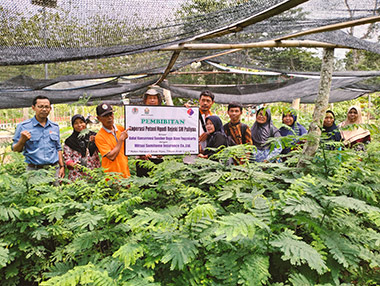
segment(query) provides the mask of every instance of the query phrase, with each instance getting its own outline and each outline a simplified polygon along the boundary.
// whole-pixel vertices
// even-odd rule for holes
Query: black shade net
[[[338,0],[325,1],[321,0],[240,0],[220,1],[212,6],[207,6],[207,0],[202,7],[190,0],[99,0],[95,2],[91,0],[0,0],[0,65],[1,77],[0,92],[0,108],[6,108],[30,106],[31,98],[39,94],[47,94],[54,103],[72,102],[86,95],[96,99],[118,98],[140,94],[162,75],[172,56],[172,52],[161,50],[176,44],[187,43],[248,43],[279,39],[300,32],[325,26],[363,19],[379,15],[379,0],[344,1]],[[378,24],[374,23],[364,31],[360,29],[353,31],[348,28],[296,37],[297,40],[309,40],[380,53],[380,48],[377,39]],[[203,51],[182,51],[172,71],[216,53],[216,51],[204,49]],[[252,56],[248,56],[244,53],[233,53],[217,58],[218,61],[239,66],[252,65]],[[90,84],[57,90],[48,89],[53,84],[68,81],[87,80],[105,78],[105,82]],[[304,98],[304,102],[311,102],[318,88],[315,83],[303,82],[311,86],[303,94],[295,95]],[[351,91],[357,95],[337,96],[335,101],[344,100],[358,96],[359,91]],[[348,93],[347,85],[342,84],[336,90]],[[291,99],[277,96],[270,100],[287,101]],[[267,87],[273,91],[280,88],[276,83]],[[257,99],[246,95],[244,101],[253,100],[257,103]],[[228,92],[221,92],[226,98],[221,101],[227,102]],[[367,33],[368,41],[361,39],[363,33]],[[48,75],[43,63],[49,63]],[[178,90],[174,96],[186,96]]]

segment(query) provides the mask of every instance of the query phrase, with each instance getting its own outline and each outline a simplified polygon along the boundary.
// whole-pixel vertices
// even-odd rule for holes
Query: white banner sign
[[[157,155],[170,155],[190,153],[191,154],[198,154],[199,150],[198,146],[199,110],[197,107],[185,108],[187,107],[161,106],[125,106],[125,115],[126,129],[129,128],[128,134],[129,136],[125,144],[125,155],[144,155],[148,154]]]

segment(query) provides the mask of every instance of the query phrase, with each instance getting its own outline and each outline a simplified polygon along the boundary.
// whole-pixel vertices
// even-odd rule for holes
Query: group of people
[[[71,120],[71,124],[73,128],[72,134],[65,140],[63,150],[60,141],[59,125],[49,120],[48,116],[51,110],[51,104],[49,98],[45,96],[38,96],[33,99],[32,108],[35,113],[34,117],[23,122],[18,125],[13,139],[12,149],[17,152],[23,152],[27,166],[27,170],[47,169],[53,166],[56,170],[56,176],[62,178],[65,176],[65,165],[68,170],[68,178],[73,181],[78,178],[86,174],[86,168],[91,169],[103,167],[106,172],[110,172],[117,173],[126,178],[130,176],[130,172],[128,162],[128,157],[124,155],[124,143],[128,136],[128,131],[123,126],[114,124],[114,110],[111,105],[104,103],[100,103],[96,108],[97,119],[102,124],[102,128],[96,133],[87,129],[87,123],[85,118],[79,114],[74,115]],[[162,100],[160,94],[154,89],[148,89],[144,95],[144,105],[160,105]],[[158,163],[163,159],[146,154],[145,156],[139,156],[138,160],[151,160]],[[141,176],[146,175],[149,170],[142,165],[137,167],[137,173]]]
[[[270,109],[265,107],[258,109],[256,113],[256,120],[251,128],[240,121],[243,108],[239,103],[232,103],[228,105],[227,113],[230,119],[228,123],[223,125],[221,119],[217,116],[212,114],[211,107],[214,102],[214,95],[209,91],[205,91],[200,94],[199,102],[201,134],[199,138],[200,144],[200,152],[199,157],[208,158],[216,152],[220,146],[228,146],[242,144],[250,144],[256,147],[252,154],[252,159],[257,162],[269,162],[277,159],[280,154],[285,155],[289,153],[305,141],[298,138],[308,133],[306,128],[297,121],[297,115],[295,110],[289,109],[282,114],[282,121],[283,125],[279,130],[273,125]],[[323,122],[322,135],[323,141],[343,142],[344,146],[350,148],[354,147],[358,150],[363,150],[363,144],[367,143],[371,140],[369,131],[358,126],[353,126],[363,123],[360,107],[352,106],[348,111],[346,120],[337,126],[335,123],[335,114],[330,110],[327,111]],[[291,143],[284,146],[278,143],[271,145],[271,138],[281,137],[292,136]]]
[[[63,152],[60,140],[59,125],[49,120],[48,116],[51,110],[51,104],[49,98],[45,96],[38,96],[33,99],[32,108],[35,113],[34,117],[21,123],[17,126],[12,145],[13,150],[17,152],[23,152],[27,166],[27,170],[31,170],[46,169],[52,167],[56,168],[56,176],[62,178],[65,176],[65,166],[67,166],[69,179],[74,180],[83,175],[85,171],[83,166],[91,169],[98,168],[102,165],[108,172],[116,172],[127,178],[130,174],[128,164],[128,159],[123,153],[124,140],[128,137],[127,131],[121,126],[114,124],[114,110],[109,104],[103,103],[98,105],[96,109],[97,118],[102,124],[101,130],[97,133],[89,131],[83,132],[87,127],[85,118],[79,114],[73,116],[71,122],[73,128],[73,132],[65,141]],[[103,156],[100,164],[99,152]]]
[[[56,168],[56,176],[63,178],[65,174],[65,165],[68,170],[68,179],[73,180],[84,175],[87,168],[92,169],[103,167],[106,172],[118,173],[125,178],[130,176],[128,157],[124,155],[124,143],[128,136],[128,129],[114,123],[114,109],[108,103],[100,103],[96,108],[97,119],[103,125],[98,133],[87,130],[86,118],[79,114],[74,115],[71,120],[73,132],[66,140],[62,151],[60,140],[59,125],[47,119],[51,109],[50,99],[44,96],[38,96],[33,99],[32,108],[35,113],[34,117],[21,123],[17,126],[12,145],[13,150],[24,154],[28,170],[46,169],[52,166]],[[215,154],[219,147],[243,144],[247,144],[256,146],[255,150],[252,155],[253,160],[260,162],[267,162],[275,159],[281,154],[288,154],[301,141],[294,139],[290,145],[284,148],[278,143],[274,148],[270,148],[270,138],[293,135],[301,136],[307,133],[306,128],[297,122],[297,116],[294,109],[284,113],[282,117],[283,126],[279,129],[275,127],[272,121],[270,109],[265,107],[258,109],[256,113],[256,120],[251,128],[241,122],[243,107],[238,103],[229,103],[227,111],[230,121],[224,125],[219,117],[212,114],[211,108],[215,101],[213,92],[208,91],[202,91],[199,98],[199,157],[208,158]],[[371,140],[369,131],[360,127],[346,128],[350,125],[363,123],[360,108],[354,106],[349,108],[346,120],[338,126],[335,123],[335,114],[328,109],[324,120],[322,133],[326,134],[324,140],[341,141],[348,147],[358,146]],[[136,167],[138,176],[146,176],[150,170],[143,162],[149,160],[157,165],[163,161],[162,156],[153,156],[149,153],[138,157]],[[161,95],[156,89],[150,88],[145,93],[143,99],[144,105],[161,105],[162,101]]]

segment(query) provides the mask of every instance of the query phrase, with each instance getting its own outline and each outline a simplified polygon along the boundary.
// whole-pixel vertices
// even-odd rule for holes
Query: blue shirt
[[[59,161],[58,152],[62,150],[60,142],[60,138],[59,127],[57,123],[47,120],[45,126],[42,126],[34,117],[19,124],[18,124],[13,140],[13,145],[17,143],[21,137],[20,133],[25,130],[29,131],[31,135],[30,139],[26,141],[23,151],[25,158],[26,163],[29,163],[37,165],[53,164]]]

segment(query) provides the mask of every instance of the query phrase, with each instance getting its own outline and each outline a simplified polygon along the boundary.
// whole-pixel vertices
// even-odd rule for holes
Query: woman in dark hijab
[[[218,148],[221,146],[228,146],[228,139],[226,135],[223,130],[223,124],[221,120],[218,116],[213,115],[206,118],[206,126],[207,132],[209,135],[207,141],[207,145],[205,149],[206,150],[201,150],[201,154],[199,154],[199,157],[205,158],[209,158],[209,157],[217,152],[216,150],[210,150],[210,148]]]
[[[251,132],[253,144],[257,147],[257,152],[254,152],[254,157],[255,161],[260,162],[268,162],[274,157],[280,154],[282,150],[281,146],[277,146],[271,151],[270,144],[267,142],[269,138],[281,136],[279,131],[273,124],[271,118],[271,113],[269,108],[260,108],[256,113],[256,120],[251,129]]]
[[[68,178],[73,181],[84,174],[81,169],[81,165],[82,166],[92,169],[96,168],[100,168],[100,162],[98,152],[94,140],[96,133],[91,131],[90,131],[85,134],[80,134],[82,130],[86,129],[86,123],[85,119],[82,115],[78,114],[72,117],[71,121],[73,129],[73,133],[65,140],[64,151],[64,157],[65,163],[69,170]]]
[[[289,112],[283,113],[282,116],[282,122],[287,126],[282,126],[279,130],[280,133],[282,137],[289,136],[301,136],[307,133],[307,132],[306,128],[299,123],[297,122],[297,118],[296,111],[290,108]],[[284,154],[288,154],[297,143],[300,143],[300,141],[294,140],[291,144],[291,146],[289,146],[283,149],[281,153]]]
[[[327,110],[326,113],[323,123],[323,127],[322,132],[326,137],[323,139],[326,141],[334,141],[338,142],[342,140],[341,135],[339,130],[335,123],[335,115],[332,110]]]

